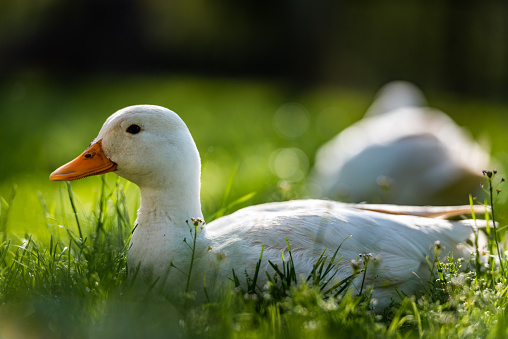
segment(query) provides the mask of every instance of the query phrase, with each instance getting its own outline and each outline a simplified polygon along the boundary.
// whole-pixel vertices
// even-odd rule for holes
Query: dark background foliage
[[[63,76],[107,72],[190,73],[235,76],[252,76],[282,79],[304,88],[317,83],[326,83],[371,88],[376,88],[393,79],[411,80],[423,87],[492,99],[503,100],[508,89],[508,2],[501,0],[474,1],[400,0],[378,0],[344,1],[339,0],[289,1],[180,0],[172,1],[150,0],[45,0],[37,1],[25,0],[9,1],[3,0],[0,4],[0,76],[5,79],[27,70],[41,72],[51,76]]]

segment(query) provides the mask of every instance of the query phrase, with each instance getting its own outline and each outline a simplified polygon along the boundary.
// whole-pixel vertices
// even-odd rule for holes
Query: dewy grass
[[[83,239],[83,235],[78,215],[74,201],[74,197],[70,182],[66,181],[67,186],[68,194],[71,205],[75,218],[79,233],[80,239]]]
[[[1,163],[4,194],[0,218],[5,221],[6,241],[0,244],[0,337],[37,338],[141,338],[184,337],[197,338],[394,338],[433,337],[498,338],[508,337],[507,284],[497,265],[488,265],[480,250],[477,256],[479,266],[470,274],[465,261],[458,272],[445,259],[440,269],[445,283],[430,281],[435,286],[419,298],[405,298],[381,314],[372,314],[369,304],[349,294],[325,293],[333,287],[331,280],[322,291],[314,279],[307,284],[303,279],[282,298],[264,303],[225,287],[219,298],[198,307],[183,309],[158,293],[157,289],[141,288],[132,283],[135,268],[126,272],[125,258],[138,204],[125,198],[129,183],[119,178],[111,184],[112,176],[108,176],[102,201],[99,191],[91,207],[78,204],[81,182],[73,184],[75,202],[84,240],[81,245],[66,185],[51,185],[62,188],[54,194],[49,188],[40,188],[46,199],[40,199],[44,218],[36,219],[38,206],[27,206],[33,213],[26,213],[18,206],[25,205],[23,186],[39,186],[37,181],[20,182],[14,203],[9,204],[12,180],[20,169],[36,168],[47,173],[61,161],[55,152],[46,153],[54,145],[59,145],[71,152],[87,141],[105,112],[111,111],[112,96],[116,107],[127,101],[152,101],[181,110],[198,102],[209,111],[190,110],[187,118],[200,150],[213,139],[214,151],[209,153],[203,172],[203,200],[207,218],[222,205],[227,213],[237,207],[231,203],[221,204],[230,171],[241,158],[232,193],[249,199],[248,192],[258,192],[251,203],[282,199],[288,196],[273,189],[280,179],[259,165],[270,161],[266,156],[289,143],[286,139],[267,135],[273,124],[273,112],[285,102],[298,101],[316,116],[315,124],[295,143],[309,156],[322,144],[364,113],[364,103],[370,100],[368,93],[352,92],[344,88],[331,88],[286,95],[279,84],[267,85],[260,82],[179,77],[89,78],[70,90],[28,78],[23,80],[33,95],[30,100],[1,102],[4,126],[28,116],[32,124],[17,124],[26,130],[11,129],[3,134],[23,135],[25,143],[11,143],[4,150],[7,157]],[[468,125],[475,126],[474,132],[489,131],[494,153],[500,154],[506,142],[506,105],[446,100],[441,96],[441,106]],[[503,250],[507,204],[496,200],[496,186],[494,182],[493,199],[499,247]],[[486,254],[498,256],[492,225],[489,219],[491,252]],[[48,114],[76,127],[71,129],[52,124]],[[331,255],[325,265],[316,263],[316,277],[328,267]],[[26,145],[30,145],[30,154],[47,155],[43,157],[18,156],[26,152]],[[255,289],[258,295],[270,294],[261,285]],[[237,126],[250,126],[239,134]],[[235,114],[238,107],[243,107],[243,114]],[[484,119],[476,119],[479,108]],[[259,276],[266,274],[260,267]],[[72,115],[67,112],[87,112]],[[162,98],[159,93],[170,93]]]
[[[503,262],[505,257],[501,253],[498,236],[499,237],[497,228],[496,224],[494,204],[494,199],[495,199],[493,190],[494,190],[493,184],[493,180],[496,174],[497,174],[497,170],[491,170],[493,171],[487,170],[483,170],[483,174],[487,177],[488,183],[489,203],[491,208],[493,231],[496,249],[497,249],[497,254],[499,259],[499,263],[502,275],[505,276],[504,266]],[[496,193],[499,194],[502,190],[496,190]],[[504,178],[502,178],[500,182],[504,182]]]
[[[235,288],[242,294],[261,301],[268,300],[271,302],[278,302],[291,295],[293,289],[297,288],[303,284],[319,291],[323,298],[338,298],[349,289],[354,278],[362,272],[366,275],[367,260],[363,268],[353,272],[348,276],[327,289],[325,289],[333,279],[337,273],[337,265],[341,261],[342,257],[335,260],[338,253],[342,245],[350,236],[340,244],[330,259],[325,255],[327,249],[325,249],[315,263],[311,272],[309,272],[306,279],[299,282],[294,263],[289,240],[286,238],[288,257],[287,261],[284,255],[284,251],[281,250],[281,266],[269,260],[268,263],[274,272],[264,271],[267,278],[267,284],[261,288],[257,284],[260,271],[264,248],[264,244],[262,245],[260,254],[252,279],[249,273],[245,270],[245,277],[247,290],[243,290],[241,280],[233,269],[231,279],[234,283]],[[362,287],[359,293],[361,295],[363,291],[363,282]]]
[[[56,220],[68,233],[50,235],[47,243],[39,242],[35,236],[17,237],[8,232],[8,240],[0,245],[0,337],[17,330],[18,337],[34,336],[43,337],[100,337],[117,338],[140,337],[162,337],[171,334],[177,337],[205,337],[209,338],[240,337],[260,338],[273,337],[307,338],[312,337],[461,337],[504,337],[508,332],[508,318],[504,311],[508,305],[508,286],[499,266],[488,266],[472,257],[471,267],[481,266],[474,273],[464,272],[468,262],[455,262],[451,256],[443,262],[437,260],[440,249],[436,242],[436,259],[429,262],[436,274],[422,297],[417,299],[408,297],[379,315],[372,312],[369,298],[358,297],[348,292],[354,277],[361,279],[372,260],[362,259],[355,273],[339,282],[332,284],[337,263],[341,262],[340,245],[329,255],[324,250],[307,276],[300,278],[295,272],[290,236],[287,240],[287,250],[281,254],[280,263],[272,262],[265,273],[261,265],[264,247],[260,248],[256,270],[245,274],[246,284],[240,284],[242,278],[233,271],[232,278],[238,287],[236,291],[227,287],[205,304],[193,307],[177,302],[151,286],[141,287],[131,282],[126,271],[125,257],[132,228],[122,180],[116,180],[111,187],[104,180],[90,213],[81,210],[71,187],[63,185],[65,205],[61,216],[50,216],[52,209],[40,195],[40,200],[48,227]],[[188,279],[182,282],[182,289],[190,290],[190,280],[199,276],[192,267],[184,267]],[[198,236],[201,225],[191,220],[189,224],[193,240]],[[193,241],[188,240],[190,264],[202,254],[192,251]],[[266,274],[270,283],[259,287],[259,276]],[[494,234],[487,240],[496,248]],[[73,217],[68,223],[64,216],[72,213]],[[359,285],[356,294],[367,291]],[[82,238],[78,233],[77,224],[81,226]],[[503,236],[498,234],[500,250]]]
[[[87,232],[83,228],[79,239],[74,235],[70,228],[64,225],[68,230],[68,240],[51,235],[48,246],[38,242],[31,236],[26,236],[18,246],[12,243],[4,243],[0,248],[0,255],[3,260],[0,272],[0,300],[4,305],[29,304],[35,305],[34,315],[35,319],[47,317],[51,319],[56,316],[65,318],[76,326],[90,322],[94,317],[100,304],[101,296],[117,286],[123,281],[124,269],[124,254],[121,247],[116,249],[112,247],[108,237],[102,237],[99,241],[89,242],[88,238],[97,239],[99,233]],[[70,307],[76,314],[63,316],[63,312],[68,312],[72,310],[56,310],[60,304],[62,308]],[[78,225],[83,226],[74,204],[73,211]],[[68,185],[69,199],[73,201],[72,190]],[[55,328],[60,329],[66,326],[60,322]],[[40,336],[45,337],[50,334],[42,331]],[[112,232],[111,225],[106,223],[108,231]],[[37,308],[40,303],[46,305],[41,309]],[[83,319],[83,323],[73,318]],[[71,303],[68,298],[77,301]],[[46,213],[48,208],[43,208]]]
[[[189,247],[191,251],[191,255],[189,267],[189,270],[187,274],[187,279],[186,284],[185,293],[188,293],[192,277],[192,272],[194,263],[197,258],[196,248],[196,244],[197,238],[203,229],[204,225],[204,221],[199,218],[192,218],[191,221],[192,225],[193,226],[189,225],[188,219],[186,222],[189,227],[190,232],[192,237],[192,246],[187,243],[185,238],[184,241]]]
[[[12,188],[10,197],[8,202],[2,199],[0,201],[0,233],[2,233],[2,242],[5,242],[7,239],[7,225],[9,213],[10,210],[13,202],[16,195],[17,187],[15,184]],[[3,214],[1,213],[2,211],[2,205],[5,205],[5,210]]]

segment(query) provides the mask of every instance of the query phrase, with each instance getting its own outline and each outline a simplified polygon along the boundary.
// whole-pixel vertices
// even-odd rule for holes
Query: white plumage
[[[204,272],[210,289],[215,281],[220,287],[231,274],[232,267],[242,276],[245,269],[252,275],[263,243],[265,247],[259,285],[263,286],[266,277],[263,270],[268,269],[267,259],[280,264],[281,249],[287,255],[286,236],[290,244],[297,274],[308,274],[319,255],[327,248],[330,256],[344,239],[352,235],[341,247],[338,280],[353,273],[349,263],[363,253],[372,253],[378,263],[368,276],[367,284],[375,286],[374,296],[379,302],[379,309],[387,305],[392,298],[398,299],[395,289],[410,293],[417,291],[422,283],[413,273],[418,274],[424,281],[430,276],[425,256],[431,254],[430,248],[438,239],[447,252],[454,251],[456,256],[468,256],[471,249],[464,243],[473,232],[469,221],[451,221],[403,214],[408,213],[435,216],[468,212],[469,206],[431,209],[383,205],[353,205],[321,200],[298,200],[285,202],[269,203],[245,208],[206,224],[197,239],[197,257],[192,275],[193,288],[201,292]],[[178,270],[171,268],[170,263],[187,273],[192,253],[188,245],[192,240],[187,220],[191,223],[191,218],[202,218],[200,202],[200,158],[194,142],[184,122],[172,111],[159,106],[141,105],[128,107],[117,112],[109,118],[88,150],[75,160],[53,172],[49,178],[53,180],[69,180],[114,170],[119,175],[137,184],[141,193],[141,202],[128,256],[128,264],[131,269],[139,265],[142,275],[164,276],[168,288],[177,293],[185,288],[186,276]],[[82,170],[79,164],[91,162],[95,159],[101,160],[100,171]]]
[[[490,160],[488,153],[478,144],[473,141],[468,132],[454,123],[452,119],[441,111],[423,106],[425,102],[423,95],[414,85],[404,82],[393,82],[384,87],[362,120],[347,128],[319,149],[317,153],[315,166],[310,179],[315,190],[311,195],[355,202],[377,202],[412,205],[439,205],[467,203],[469,194],[476,194],[480,191],[481,171],[488,168]]]

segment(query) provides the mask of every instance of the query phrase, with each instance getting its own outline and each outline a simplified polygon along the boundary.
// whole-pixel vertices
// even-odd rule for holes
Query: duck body
[[[184,291],[188,279],[193,290],[202,291],[204,275],[208,286],[221,288],[234,269],[241,278],[244,270],[252,277],[263,246],[264,250],[258,286],[263,286],[267,279],[264,271],[274,273],[267,260],[281,265],[281,252],[288,258],[287,237],[297,275],[307,276],[324,250],[330,258],[342,242],[338,255],[343,257],[337,266],[336,279],[342,279],[354,273],[349,264],[361,254],[370,253],[376,258],[376,269],[369,270],[367,283],[374,286],[374,296],[379,302],[378,307],[385,307],[397,295],[396,288],[409,294],[415,292],[430,273],[425,257],[432,254],[430,247],[438,240],[447,252],[454,252],[456,257],[469,255],[471,249],[464,243],[473,232],[472,224],[465,221],[451,221],[432,217],[461,213],[468,210],[468,206],[440,208],[449,211],[443,214],[424,208],[377,205],[353,205],[323,200],[299,200],[264,204],[245,208],[204,225],[198,223],[195,229],[191,218],[202,218],[200,199],[200,158],[194,142],[185,124],[174,112],[160,106],[140,105],[125,108],[112,115],[106,122],[91,146],[76,159],[54,171],[50,176],[50,180],[70,180],[113,171],[140,186],[141,202],[127,258],[129,270],[136,270],[143,279],[161,278],[168,290],[175,293]],[[194,238],[194,229],[199,233]]]
[[[466,202],[469,194],[475,194],[480,191],[481,171],[489,166],[489,155],[470,136],[464,129],[459,127],[444,112],[424,106],[423,96],[414,85],[403,82],[395,82],[385,86],[362,120],[347,128],[319,149],[311,178],[317,188],[312,195],[353,202],[378,202],[411,205],[436,205],[459,204]]]
[[[267,280],[265,271],[272,275],[275,273],[268,260],[282,267],[282,254],[287,261],[289,254],[286,238],[290,248],[297,276],[306,279],[321,254],[326,250],[326,255],[329,259],[341,244],[337,259],[343,257],[337,265],[336,282],[354,273],[350,263],[365,254],[371,254],[375,260],[366,280],[367,285],[375,286],[373,295],[379,302],[380,309],[388,305],[392,299],[398,300],[397,290],[410,294],[422,290],[431,273],[425,257],[432,258],[434,241],[439,241],[444,253],[453,253],[457,257],[469,257],[472,249],[464,243],[471,236],[473,228],[467,221],[452,221],[408,215],[397,215],[364,210],[359,206],[324,200],[297,200],[263,204],[245,208],[204,225],[197,239],[195,268],[193,282],[193,290],[202,291],[204,273],[209,287],[218,282],[218,287],[232,277],[232,269],[242,280],[244,269],[252,278],[263,247],[263,253],[258,286],[263,286]],[[188,268],[192,252],[187,244],[192,244],[192,234],[182,219],[180,228],[183,232],[173,233],[168,240],[169,229],[165,227],[157,228],[151,227],[149,232],[140,231],[139,226],[133,235],[128,258],[131,268],[141,263],[145,271],[156,276],[168,276],[168,283],[174,288],[184,285]],[[360,275],[352,284],[359,290],[362,279]],[[179,269],[168,271],[170,261]]]

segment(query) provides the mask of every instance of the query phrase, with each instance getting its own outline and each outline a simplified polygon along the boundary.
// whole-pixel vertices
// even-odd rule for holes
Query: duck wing
[[[407,206],[383,204],[347,204],[351,207],[362,210],[366,210],[389,214],[400,215],[410,215],[429,218],[448,218],[463,215],[468,215],[473,212],[476,214],[483,214],[489,211],[487,206],[479,205],[439,206]]]

